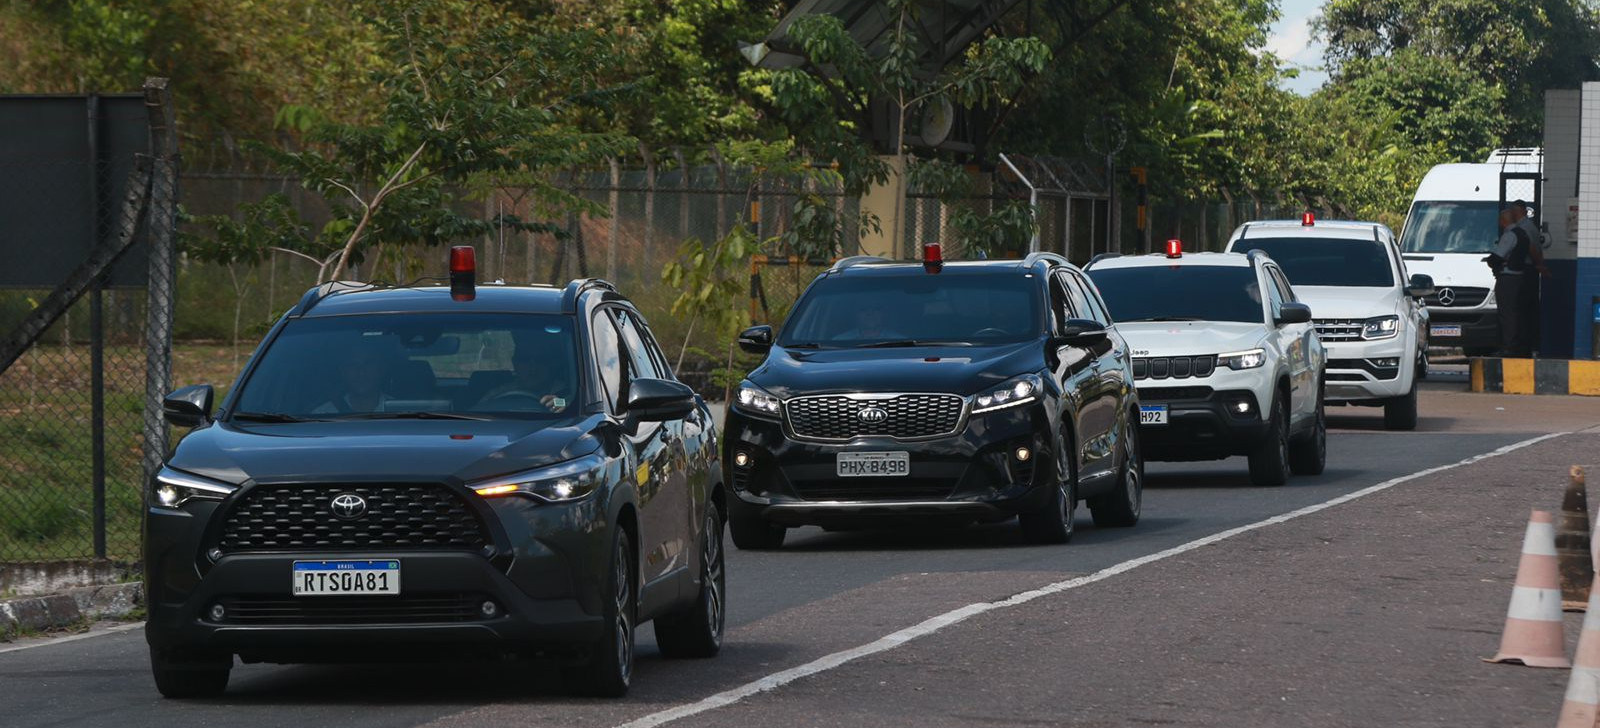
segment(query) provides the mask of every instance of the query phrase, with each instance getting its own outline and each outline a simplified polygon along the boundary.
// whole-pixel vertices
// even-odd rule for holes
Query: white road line
[[[1033,600],[1090,584],[1252,531],[1316,513],[1393,487],[1406,482],[1502,455],[1570,433],[1553,433],[1518,442],[1450,464],[1430,468],[1399,477],[1316,504],[1207,536],[1175,547],[1117,564],[1085,576],[1054,583],[998,601],[971,604],[945,613],[860,646],[828,655],[808,663],[775,673],[695,702],[677,706],[622,724],[617,728],[651,728],[739,702],[746,698],[780,687],[796,680],[832,669],[861,658],[890,650],[912,640],[929,635],[983,613],[1020,605]]]
[[[0,654],[57,645],[111,634],[115,634],[140,629],[144,626],[144,622],[136,622],[103,629],[93,630],[88,632],[50,639],[23,645],[0,648]]]

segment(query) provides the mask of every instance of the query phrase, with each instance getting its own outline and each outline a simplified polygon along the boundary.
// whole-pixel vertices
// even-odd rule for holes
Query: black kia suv
[[[222,693],[233,661],[282,663],[491,656],[545,656],[570,661],[565,673],[576,692],[617,697],[629,688],[636,626],[653,618],[660,649],[671,658],[715,655],[723,635],[725,587],[722,524],[726,505],[712,413],[693,391],[677,380],[637,309],[606,282],[587,280],[565,286],[391,287],[331,283],[313,289],[271,329],[215,414],[210,385],[184,388],[165,400],[166,417],[190,431],[149,486],[144,559],[148,604],[146,632],[157,689],[170,698]]]
[[[1140,517],[1143,463],[1138,444],[1138,407],[1126,345],[1113,328],[1095,286],[1062,256],[1040,253],[1021,260],[907,264],[850,257],[817,278],[799,298],[777,337],[769,326],[756,326],[740,334],[741,347],[767,357],[740,385],[725,419],[724,466],[732,492],[728,515],[732,539],[743,550],[781,547],[787,528],[804,525],[846,529],[894,519],[999,521],[1017,516],[1028,541],[1055,544],[1071,539],[1077,501],[1086,500],[1097,526],[1132,526]]]

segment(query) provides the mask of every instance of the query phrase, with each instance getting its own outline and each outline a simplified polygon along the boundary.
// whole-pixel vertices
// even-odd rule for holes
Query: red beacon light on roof
[[[475,249],[471,246],[453,246],[450,251],[450,276],[451,296],[454,301],[471,301],[475,299]]]
[[[1170,239],[1166,241],[1165,252],[1167,258],[1181,258],[1183,253],[1181,240],[1177,239]]]
[[[942,268],[942,248],[940,243],[936,242],[930,242],[923,245],[923,260],[925,272],[932,274],[938,274]]]
[[[1307,211],[1302,214],[1301,220],[1301,224],[1307,227],[1314,226],[1315,222],[1315,214],[1311,211]]]

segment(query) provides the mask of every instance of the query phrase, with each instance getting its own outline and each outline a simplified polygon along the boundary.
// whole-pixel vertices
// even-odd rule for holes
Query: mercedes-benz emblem
[[[888,413],[885,409],[874,406],[869,406],[858,411],[857,416],[860,421],[866,424],[879,424],[885,422],[888,418]]]
[[[338,518],[346,520],[352,520],[363,516],[367,510],[367,503],[363,497],[353,493],[341,493],[333,497],[330,502],[330,511]]]
[[[1436,295],[1438,301],[1441,305],[1450,306],[1456,301],[1456,294],[1452,288],[1446,287],[1439,289]]]

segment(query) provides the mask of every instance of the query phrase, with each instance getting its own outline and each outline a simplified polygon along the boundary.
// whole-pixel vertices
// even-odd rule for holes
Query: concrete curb
[[[143,588],[140,582],[125,583],[77,588],[58,594],[17,598],[0,602],[0,639],[6,639],[20,632],[40,632],[64,628],[94,620],[126,617],[143,606]]]
[[[1471,391],[1512,394],[1544,394],[1600,396],[1600,361],[1574,360],[1498,358],[1487,357],[1470,359]]]

